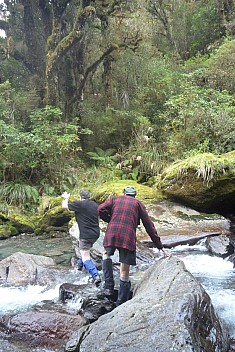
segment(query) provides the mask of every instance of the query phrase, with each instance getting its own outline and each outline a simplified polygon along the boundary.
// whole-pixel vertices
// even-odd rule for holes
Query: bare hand
[[[65,199],[69,199],[70,195],[69,193],[65,191],[66,192],[62,192],[64,193],[60,196]]]
[[[162,248],[162,251],[164,255],[164,257],[169,257],[170,255],[167,251]]]

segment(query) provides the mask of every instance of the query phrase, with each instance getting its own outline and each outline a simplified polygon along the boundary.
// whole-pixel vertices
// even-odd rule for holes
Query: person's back
[[[139,204],[138,200],[132,197],[118,196],[114,197],[110,200],[110,214],[111,218],[107,228],[104,240],[104,246],[113,246],[123,248],[130,250],[135,250],[136,244],[136,229],[138,225],[140,220],[139,211]],[[102,209],[99,213],[102,219]]]
[[[68,203],[68,209],[75,212],[75,217],[78,224],[81,239],[87,239],[94,238],[98,239],[100,232],[99,226],[98,211],[98,204],[92,200],[90,199],[86,199],[82,200],[76,200],[73,202]]]

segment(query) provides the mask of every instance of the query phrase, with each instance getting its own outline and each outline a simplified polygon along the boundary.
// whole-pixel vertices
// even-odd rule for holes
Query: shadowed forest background
[[[164,168],[175,161],[202,153],[222,154],[235,149],[235,9],[233,0],[184,0],[132,1],[110,0],[99,1],[59,0],[5,0],[0,5],[0,29],[5,30],[5,37],[0,37],[0,173],[1,177],[0,192],[1,208],[14,205],[32,209],[37,206],[41,195],[58,195],[63,191],[85,186],[89,183],[97,186],[106,180],[114,177],[150,183]]]

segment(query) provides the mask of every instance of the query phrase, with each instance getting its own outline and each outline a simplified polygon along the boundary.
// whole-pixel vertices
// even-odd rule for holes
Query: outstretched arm
[[[152,220],[150,218],[145,207],[142,203],[139,203],[140,207],[140,215],[141,219],[146,231],[150,237],[152,241],[158,249],[162,251],[165,257],[169,256],[169,255],[163,247],[163,245]]]
[[[64,209],[68,209],[68,202],[70,195],[69,193],[65,192],[60,196],[63,198],[62,204],[62,208]]]

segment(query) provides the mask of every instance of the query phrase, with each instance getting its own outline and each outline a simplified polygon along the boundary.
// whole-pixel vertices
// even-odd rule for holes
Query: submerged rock
[[[8,336],[10,336],[11,341],[22,341],[28,345],[26,346],[39,347],[37,346],[59,347],[59,348],[63,347],[64,343],[69,337],[75,329],[77,329],[87,323],[87,321],[82,315],[74,315],[56,311],[53,312],[49,311],[32,311],[28,312],[20,313],[11,317],[8,317],[0,321],[0,337],[4,326],[6,327]]]

